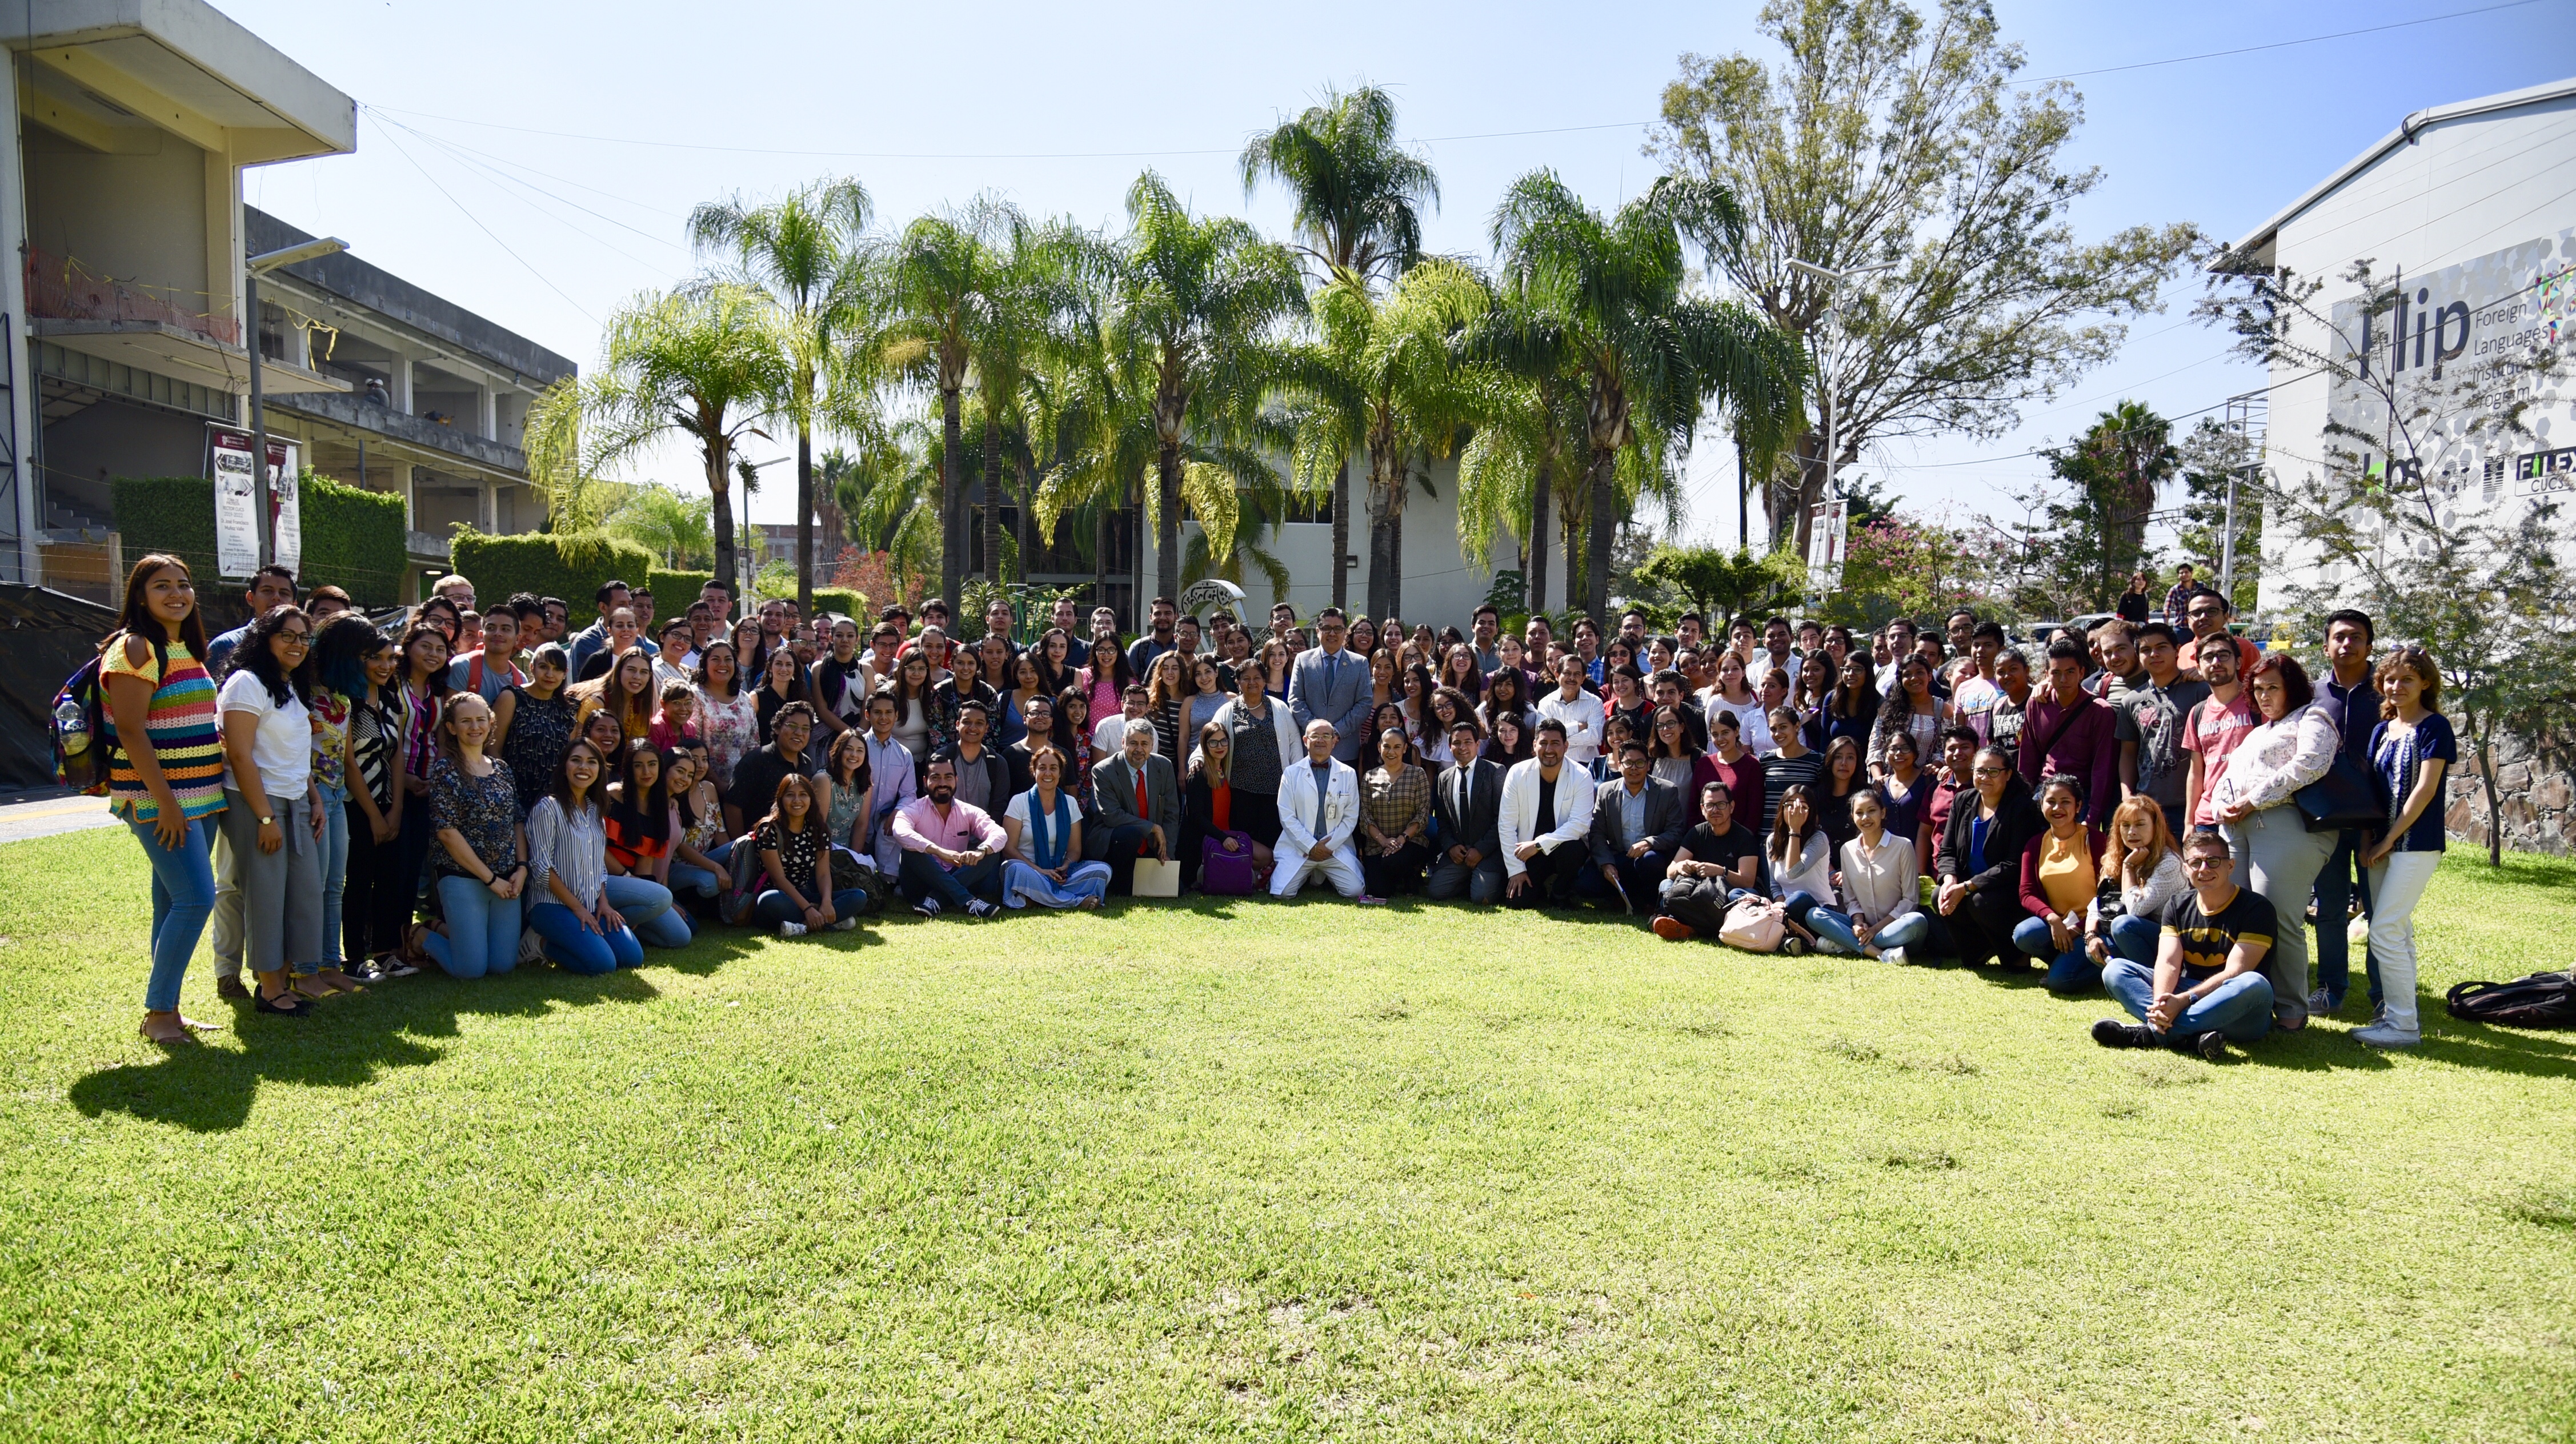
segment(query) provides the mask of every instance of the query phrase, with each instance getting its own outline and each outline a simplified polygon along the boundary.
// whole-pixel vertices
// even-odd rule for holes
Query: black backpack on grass
[[[2451,1015],[2459,1019],[2514,1027],[2547,1028],[2576,1026],[2576,971],[2536,973],[2514,983],[2462,982],[2448,991],[2446,1002]]]

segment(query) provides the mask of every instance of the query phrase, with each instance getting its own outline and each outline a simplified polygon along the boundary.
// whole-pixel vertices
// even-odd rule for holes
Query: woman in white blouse
[[[1851,794],[1848,809],[1857,834],[1840,848],[1842,910],[1819,907],[1810,912],[1807,925],[1821,938],[1849,952],[1900,965],[1908,962],[1908,949],[1921,943],[1928,933],[1930,920],[1919,904],[1919,864],[1913,839],[1887,832],[1887,804],[1874,787],[1864,787]]]
[[[2309,833],[2294,794],[2326,774],[2340,745],[2339,728],[2327,709],[2313,704],[2313,687],[2300,664],[2286,653],[2272,652],[2259,661],[2246,682],[2260,721],[2233,751],[2215,790],[2216,813],[2238,868],[2239,881],[2273,904],[2278,934],[2261,967],[2273,986],[2275,1026],[2292,1031],[2307,1021],[2309,948],[2304,918],[2315,878],[2335,846],[2335,833]]]
[[[1786,903],[1789,920],[1807,926],[1809,917],[1837,894],[1834,885],[1834,847],[1821,825],[1821,812],[1811,788],[1804,784],[1790,786],[1782,796],[1766,847],[1772,896]]]
[[[2179,852],[2159,805],[2142,793],[2123,800],[2110,819],[2099,876],[2107,882],[2116,880],[2119,907],[2115,916],[2104,917],[2105,899],[2099,892],[2088,909],[2085,927],[2087,953],[2096,963],[2106,965],[2115,957],[2152,967],[2160,945],[2162,915],[2166,906],[2187,888]]]

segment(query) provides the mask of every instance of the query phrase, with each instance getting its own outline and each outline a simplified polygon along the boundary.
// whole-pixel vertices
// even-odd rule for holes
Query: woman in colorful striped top
[[[403,966],[415,968],[432,959],[412,945],[408,926],[414,911],[414,896],[406,879],[419,879],[434,839],[429,768],[439,752],[438,736],[442,705],[450,689],[450,645],[445,632],[433,622],[416,620],[403,634],[397,646],[399,667],[394,699],[403,719],[397,783],[404,794],[387,877],[394,880],[394,895],[385,901],[393,917],[394,934],[405,942],[398,956]]]
[[[121,629],[103,647],[99,674],[108,705],[104,744],[111,749],[110,808],[132,828],[153,867],[150,977],[142,1035],[163,1044],[185,1043],[210,1027],[178,1012],[183,976],[211,912],[214,898],[211,819],[223,809],[223,761],[214,682],[200,660],[207,645],[189,571],[177,557],[155,553],[137,561],[126,584]]]

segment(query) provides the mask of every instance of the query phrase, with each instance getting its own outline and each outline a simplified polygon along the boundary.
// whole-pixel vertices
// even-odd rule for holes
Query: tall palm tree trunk
[[[716,573],[729,587],[739,586],[740,574],[729,470],[726,463],[726,446],[720,441],[706,443],[702,449],[711,495],[711,526],[714,540]]]
[[[956,388],[942,387],[943,442],[940,473],[940,495],[938,509],[942,524],[941,567],[941,599],[947,601],[954,615],[962,580],[964,543],[963,496],[960,468],[963,445],[959,394]]]
[[[1109,548],[1111,503],[1105,498],[1093,503],[1094,522],[1093,575],[1090,601],[1092,608],[1105,605],[1106,564]],[[1084,637],[1075,639],[1087,643],[1089,622],[1087,614],[1083,619]]]
[[[1608,584],[1616,525],[1615,473],[1616,451],[1600,447],[1593,461],[1590,489],[1584,592],[1587,611],[1599,621],[1606,617]]]
[[[797,441],[797,502],[796,533],[798,554],[797,601],[800,616],[811,617],[813,606],[813,579],[815,558],[814,491],[810,425],[800,418]]]
[[[1338,609],[1347,609],[1347,586],[1350,490],[1348,461],[1346,456],[1337,469],[1332,496],[1333,511],[1331,541],[1333,554],[1331,572],[1331,605]]]
[[[1034,501],[1037,484],[1034,455],[1024,431],[1013,436],[1013,448],[1019,483],[1017,512],[1015,518],[1015,537],[1018,552],[1020,581],[1026,582],[1034,569],[1039,549],[1035,538]]]
[[[1549,458],[1542,455],[1537,464],[1534,477],[1529,540],[1526,547],[1526,608],[1533,616],[1546,610],[1548,560],[1546,536],[1550,505],[1551,467]]]
[[[1005,445],[1000,418],[995,410],[988,408],[980,490],[982,499],[981,530],[986,578],[997,586],[1005,579],[999,543]]]
[[[1182,466],[1181,449],[1177,442],[1165,441],[1159,446],[1157,465],[1159,496],[1156,536],[1157,552],[1155,574],[1157,596],[1177,596],[1180,563],[1179,516],[1182,503]]]

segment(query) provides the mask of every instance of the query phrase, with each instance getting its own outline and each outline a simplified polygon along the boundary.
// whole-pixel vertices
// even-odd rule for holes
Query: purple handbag
[[[1198,887],[1202,893],[1212,895],[1249,895],[1259,890],[1255,869],[1253,841],[1247,834],[1237,831],[1212,832],[1203,839]]]

